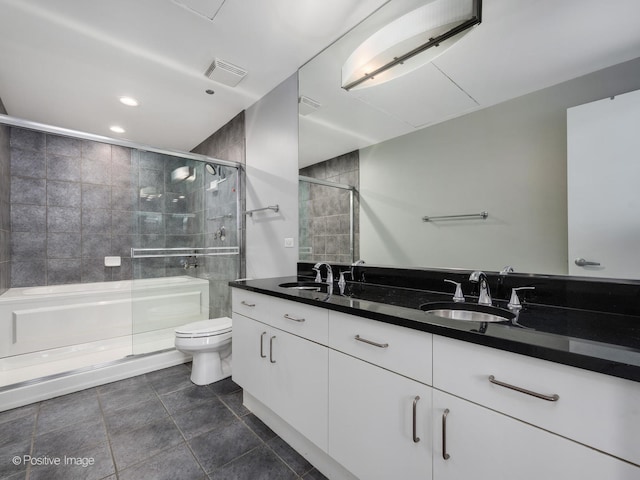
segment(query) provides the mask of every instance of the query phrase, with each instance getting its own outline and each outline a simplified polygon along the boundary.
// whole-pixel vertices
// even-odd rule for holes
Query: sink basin
[[[324,283],[320,283],[309,281],[300,281],[294,282],[283,283],[278,286],[282,288],[301,290],[304,290],[320,292],[327,292],[328,284]]]
[[[420,309],[428,313],[444,318],[464,321],[487,322],[499,322],[510,321],[516,316],[513,312],[497,307],[470,303],[440,302],[433,302],[420,305]]]

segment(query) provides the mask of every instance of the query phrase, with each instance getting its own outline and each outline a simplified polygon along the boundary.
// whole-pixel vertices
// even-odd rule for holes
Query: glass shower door
[[[143,151],[137,151],[139,177],[137,191],[136,231],[132,239],[132,354],[140,354],[174,348],[174,327],[230,313],[230,306],[228,281],[239,276],[238,213],[237,167],[206,162],[196,158],[188,158]]]

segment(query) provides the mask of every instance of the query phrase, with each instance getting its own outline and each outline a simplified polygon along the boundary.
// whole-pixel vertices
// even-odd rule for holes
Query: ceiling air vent
[[[305,116],[311,114],[317,110],[321,107],[320,103],[306,96],[302,95],[299,99],[299,114]]]
[[[215,81],[234,88],[247,74],[247,72],[241,68],[223,60],[215,59],[213,62],[205,72],[205,76]]]

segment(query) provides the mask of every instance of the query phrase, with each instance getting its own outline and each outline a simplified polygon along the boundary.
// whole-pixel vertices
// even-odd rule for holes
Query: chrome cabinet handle
[[[529,390],[509,384],[496,380],[494,376],[490,375],[488,378],[491,383],[525,394],[530,395],[543,400],[555,402],[560,398],[558,394],[548,395],[542,394]]]
[[[578,258],[573,262],[578,266],[598,266],[602,265],[599,262],[589,261],[583,258]]]
[[[298,318],[292,317],[288,314],[286,314],[285,313],[284,318],[287,319],[302,323],[303,322],[305,322],[305,318]]]
[[[390,345],[387,343],[379,343],[369,340],[363,338],[358,335],[355,335],[355,340],[372,345],[381,348],[386,348]]]
[[[249,307],[255,307],[256,305],[257,304],[252,304],[247,302],[243,300],[242,299],[241,304]]]
[[[267,333],[265,330],[260,336],[260,357],[262,358],[266,358],[266,355],[264,355],[263,348],[263,338]]]
[[[270,363],[275,364],[276,362],[273,358],[273,341],[276,337],[277,336],[272,336],[270,339],[270,356],[269,354],[270,359]]]
[[[445,409],[442,416],[442,456],[444,460],[448,460],[450,457],[449,453],[447,453],[446,438],[446,425],[447,417],[449,413],[449,409]]]
[[[412,423],[413,431],[413,442],[416,443],[420,442],[420,438],[418,437],[417,436],[417,404],[420,399],[420,396],[416,396],[414,399],[413,404],[413,425]]]

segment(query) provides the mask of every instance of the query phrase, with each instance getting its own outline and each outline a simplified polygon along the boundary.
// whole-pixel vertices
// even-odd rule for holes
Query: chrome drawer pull
[[[266,330],[264,333],[263,331],[260,337],[260,357],[262,358],[266,358],[266,355],[264,355],[263,348],[263,336],[267,334]]]
[[[420,438],[418,437],[417,436],[417,403],[420,399],[420,396],[416,396],[414,399],[413,404],[413,426],[412,424],[413,430],[413,442],[416,443],[420,442]]]
[[[305,318],[296,318],[292,317],[288,314],[285,314],[284,317],[286,319],[292,320],[298,322],[305,322]]]
[[[510,389],[541,399],[554,402],[560,399],[559,395],[555,394],[551,395],[546,395],[535,392],[519,387],[512,385],[496,380],[494,376],[490,375],[488,378],[491,383]]]
[[[247,302],[243,300],[242,299],[241,304],[249,307],[255,307],[256,305],[257,304],[252,304]]]
[[[383,343],[385,344],[375,342],[373,341],[362,338],[358,335],[355,335],[355,340],[372,345],[381,348],[386,348],[390,345],[387,343]]]
[[[442,416],[442,456],[444,460],[448,460],[451,456],[447,453],[446,440],[446,425],[447,417],[449,413],[449,409],[445,409]]]
[[[273,358],[273,341],[276,337],[277,336],[272,336],[270,339],[270,363],[275,364],[276,362]]]

